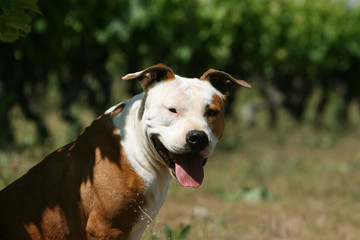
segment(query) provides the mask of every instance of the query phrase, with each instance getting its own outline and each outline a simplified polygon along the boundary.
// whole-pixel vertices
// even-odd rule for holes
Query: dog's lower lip
[[[171,153],[166,149],[158,138],[154,136],[154,137],[151,138],[153,142],[153,144],[156,150],[160,156],[169,168],[171,168],[172,172],[175,172],[175,163],[173,159],[172,153]]]
[[[180,153],[170,152],[162,143],[158,137],[153,136],[151,138],[155,149],[160,157],[164,163],[163,164],[167,166],[173,178],[175,178],[180,185],[184,187],[191,187],[196,188],[200,186],[204,178],[204,171],[203,167],[205,164],[207,159],[202,156],[199,152],[195,152],[191,151]]]

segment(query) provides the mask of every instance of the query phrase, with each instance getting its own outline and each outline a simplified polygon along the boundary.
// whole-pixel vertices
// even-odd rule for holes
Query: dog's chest
[[[142,207],[138,207],[139,213],[138,217],[132,229],[129,239],[139,239],[146,228],[150,224],[151,224],[157,215],[165,200],[168,187],[169,183],[164,187],[159,188],[158,182],[148,188],[145,192],[145,205]]]

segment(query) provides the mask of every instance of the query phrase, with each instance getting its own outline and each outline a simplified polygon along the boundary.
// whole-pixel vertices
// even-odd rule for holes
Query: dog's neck
[[[167,166],[163,163],[152,144],[150,137],[146,135],[146,120],[142,119],[142,114],[144,106],[144,99],[147,94],[141,93],[126,101],[119,104],[119,105],[123,104],[124,106],[123,110],[118,114],[113,116],[113,122],[116,129],[118,130],[121,137],[121,147],[124,149],[130,163],[146,182],[149,184],[155,179],[159,178],[168,181],[170,180],[171,176]],[[111,110],[110,108],[107,113]]]
[[[141,219],[146,219],[151,221],[157,214],[165,200],[169,185],[171,175],[167,167],[159,159],[155,159],[158,155],[152,145],[151,139],[146,135],[142,114],[144,106],[146,100],[144,98],[145,94],[142,93],[118,105],[124,104],[125,105],[121,112],[113,116],[113,122],[121,137],[121,146],[124,150],[130,163],[139,175],[143,178],[146,183],[144,192],[146,201],[146,206],[143,210],[144,212],[140,218]],[[137,223],[134,227],[133,231],[143,228],[143,223],[147,224],[147,220]],[[111,114],[112,110],[111,108],[106,113]]]

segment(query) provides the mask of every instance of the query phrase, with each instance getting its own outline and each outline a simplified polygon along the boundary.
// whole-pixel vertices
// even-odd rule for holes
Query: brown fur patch
[[[117,115],[123,110],[126,105],[127,104],[123,103],[119,105],[112,111],[112,115]]]
[[[142,71],[136,73],[132,73],[128,74],[121,79],[125,80],[129,80],[136,79],[141,81],[142,87],[146,90],[150,88],[155,81],[166,81],[171,80],[175,78],[175,75],[171,68],[161,63],[154,65]]]
[[[145,203],[144,192],[145,182],[135,171],[127,160],[126,155],[120,145],[120,137],[113,134],[114,128],[111,115],[103,115],[96,120],[73,142],[47,156],[43,161],[34,167],[25,175],[0,192],[0,239],[85,239],[89,237],[127,239],[131,231],[132,227]]]
[[[212,104],[205,110],[212,109],[218,111],[218,114],[215,116],[207,117],[209,125],[211,127],[212,131],[216,137],[220,140],[222,136],[223,130],[225,126],[224,109],[223,103],[223,99],[216,94],[215,94],[212,96],[213,100]]]
[[[200,78],[200,80],[207,81],[209,82],[218,90],[225,96],[227,96],[231,93],[231,89],[232,89],[234,85],[240,85],[251,89],[251,85],[246,82],[247,81],[237,79],[225,72],[216,70],[214,69],[210,69],[204,73]]]

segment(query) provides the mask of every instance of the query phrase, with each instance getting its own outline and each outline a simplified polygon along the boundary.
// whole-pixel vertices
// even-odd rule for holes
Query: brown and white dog
[[[171,177],[175,178],[182,186],[199,187],[203,180],[204,175],[203,166],[221,137],[224,126],[224,109],[223,102],[233,86],[238,84],[247,87],[252,87],[243,80],[238,80],[224,72],[210,69],[199,79],[176,76],[170,68],[162,64],[158,64],[142,71],[126,75],[123,80],[139,80],[144,88],[144,92],[109,109],[82,132],[77,139],[52,153],[27,173],[0,192],[0,240],[32,239],[139,239],[148,224],[157,214],[165,199]]]

